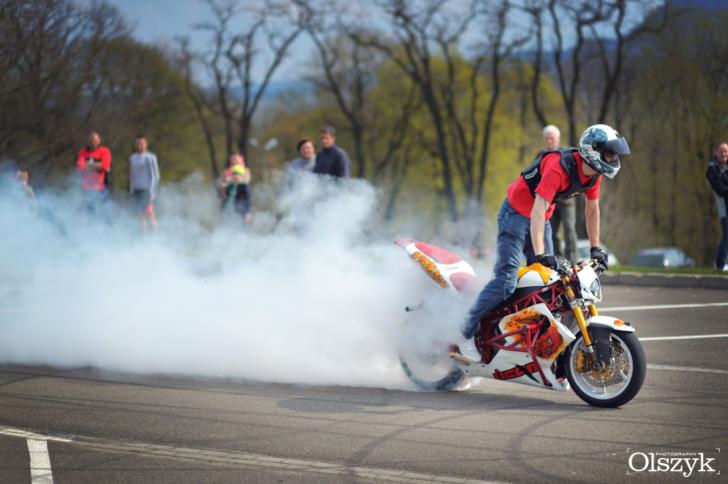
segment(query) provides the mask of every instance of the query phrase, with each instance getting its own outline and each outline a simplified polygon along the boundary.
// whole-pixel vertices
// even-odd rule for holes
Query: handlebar
[[[601,274],[608,269],[596,259],[583,260],[573,263],[567,259],[557,258],[557,267],[555,270],[561,275],[568,276],[574,274],[584,267],[588,265],[592,267],[598,275]]]
[[[608,270],[608,268],[597,259],[593,258],[588,260],[580,262],[581,266],[588,265],[590,265],[595,271],[598,275]]]

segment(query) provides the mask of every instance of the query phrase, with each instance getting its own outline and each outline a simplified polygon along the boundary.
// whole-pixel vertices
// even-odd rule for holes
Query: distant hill
[[[312,96],[314,92],[313,86],[308,82],[302,79],[290,79],[286,80],[274,80],[269,83],[262,97],[263,102],[274,100],[284,93],[295,93],[304,97]],[[242,87],[238,86],[234,86],[231,90],[231,94],[238,99],[241,99],[243,94]],[[216,90],[212,87],[208,87],[207,91],[213,94]],[[259,87],[255,84],[252,88],[253,92]]]

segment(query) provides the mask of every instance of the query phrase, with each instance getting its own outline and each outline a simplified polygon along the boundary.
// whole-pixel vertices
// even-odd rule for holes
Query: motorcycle
[[[602,290],[598,275],[606,269],[594,259],[573,264],[560,260],[557,271],[537,263],[519,269],[515,293],[481,318],[475,342],[483,358],[475,364],[464,358],[455,344],[407,345],[418,332],[417,321],[410,327],[411,333],[399,350],[400,364],[407,376],[423,391],[449,391],[457,388],[475,376],[526,384],[557,391],[567,391],[571,388],[583,400],[592,406],[613,408],[626,404],[638,394],[646,375],[646,360],[643,348],[631,323],[615,318],[598,314],[596,306],[602,299]],[[457,297],[473,295],[480,289],[472,266],[457,255],[440,247],[414,240],[395,240],[439,287]],[[421,311],[426,303],[404,308],[409,314]]]

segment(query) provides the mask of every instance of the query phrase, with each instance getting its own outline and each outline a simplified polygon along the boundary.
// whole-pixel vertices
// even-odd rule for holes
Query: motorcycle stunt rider
[[[543,152],[524,170],[516,181],[509,186],[498,216],[497,256],[492,280],[484,287],[470,311],[462,331],[465,341],[459,344],[459,351],[465,359],[474,363],[482,360],[474,340],[479,321],[491,310],[514,293],[517,283],[517,275],[522,254],[526,254],[527,264],[538,262],[553,269],[558,266],[553,252],[550,221],[556,201],[584,193],[586,197],[585,210],[586,227],[591,249],[591,256],[607,267],[607,255],[600,247],[600,227],[599,194],[602,174],[612,179],[620,169],[620,155],[631,154],[627,142],[616,130],[606,124],[596,124],[587,128],[580,137],[578,148],[567,148]]]

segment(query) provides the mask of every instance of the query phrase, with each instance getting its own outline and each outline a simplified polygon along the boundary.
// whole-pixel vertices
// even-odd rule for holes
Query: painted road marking
[[[50,459],[48,452],[47,441],[40,439],[27,439],[27,444],[30,457],[30,462],[31,480],[32,484],[52,484],[53,480]]]
[[[728,333],[723,334],[694,335],[676,336],[647,337],[640,337],[639,340],[643,342],[650,341],[663,341],[678,340],[701,339],[720,338],[724,338],[728,337]]]
[[[98,451],[135,454],[150,457],[171,459],[217,465],[235,466],[245,468],[266,469],[280,471],[300,472],[341,476],[348,480],[359,478],[375,481],[383,481],[405,483],[444,482],[456,484],[494,482],[471,479],[369,467],[357,467],[340,464],[298,459],[288,459],[244,452],[189,448],[145,443],[115,441],[75,435],[62,438],[50,436],[40,436],[45,441],[61,441]],[[0,435],[23,437],[28,433],[19,429],[0,427]]]
[[[666,365],[652,364],[648,364],[647,368],[651,370],[660,370],[677,371],[696,372],[707,373],[728,374],[728,370],[717,369],[713,369],[697,367],[687,367]]]
[[[645,306],[634,306],[612,307],[600,307],[598,311],[637,311],[648,310],[671,309],[701,308],[712,307],[723,307],[728,306],[728,302],[718,302],[716,303],[706,303],[684,304],[655,305]]]
[[[0,427],[0,435],[26,439],[30,458],[31,484],[52,484],[53,482],[51,465],[47,445],[48,440],[60,442],[71,442],[68,438],[52,436],[46,436],[18,429],[4,427]]]
[[[0,435],[28,439],[42,440],[60,442],[69,443],[73,441],[69,438],[49,435],[43,435],[14,428],[6,427],[0,427]]]

